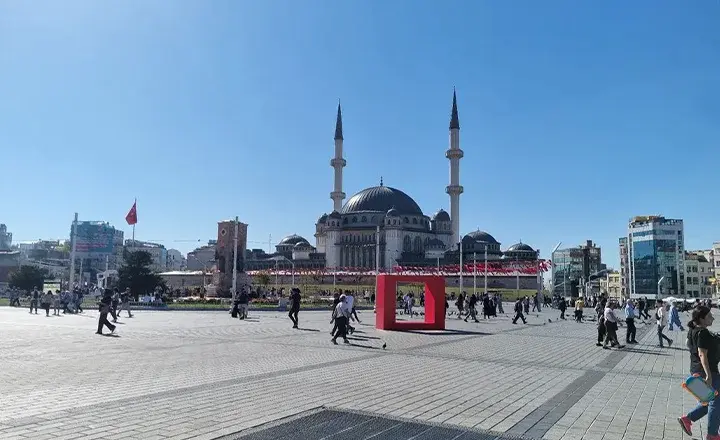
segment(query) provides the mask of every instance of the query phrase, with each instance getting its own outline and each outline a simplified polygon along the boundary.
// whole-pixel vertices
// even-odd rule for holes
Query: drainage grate
[[[405,420],[393,419],[376,415],[326,409],[319,409],[314,411],[298,415],[255,428],[224,436],[215,440],[340,440],[489,440],[519,438],[515,436],[506,436],[499,434]]]

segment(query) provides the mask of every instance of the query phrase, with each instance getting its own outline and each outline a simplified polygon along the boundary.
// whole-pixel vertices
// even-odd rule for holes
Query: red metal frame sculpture
[[[383,330],[445,330],[445,279],[441,276],[425,276],[381,274],[377,278],[376,313],[376,328]],[[397,282],[414,283],[423,283],[425,287],[425,321],[396,321],[397,287]]]

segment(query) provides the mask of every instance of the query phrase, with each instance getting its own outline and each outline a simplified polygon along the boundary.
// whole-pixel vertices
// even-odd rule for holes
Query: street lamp
[[[554,266],[555,268],[554,259],[554,254],[561,245],[563,243],[560,241],[553,249],[551,252],[551,274],[552,286],[553,286],[551,294],[554,296],[555,295],[555,291]]]
[[[661,284],[665,278],[665,275],[658,280],[657,287],[657,289],[656,300],[660,299],[661,293]]]
[[[608,272],[610,270],[608,269],[603,269],[591,275],[589,275],[588,279],[585,283],[584,285],[585,291],[585,296],[587,299],[589,288],[589,286],[594,277],[596,277]]]

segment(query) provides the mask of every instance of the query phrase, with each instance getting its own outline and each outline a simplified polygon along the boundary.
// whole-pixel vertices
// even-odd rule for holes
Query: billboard
[[[75,238],[76,242],[76,246],[75,250],[79,254],[91,255],[96,254],[108,254],[112,253],[114,248],[115,228],[104,222],[97,222],[83,221],[77,223]]]

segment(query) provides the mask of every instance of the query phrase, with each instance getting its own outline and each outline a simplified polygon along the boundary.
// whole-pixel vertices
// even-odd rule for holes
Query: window
[[[361,221],[363,222],[367,222],[367,218],[366,216],[362,216]]]
[[[357,223],[358,220],[357,217],[353,217],[352,222],[353,223]]]
[[[413,224],[417,225],[418,223],[417,218],[413,218],[412,221]]]
[[[408,217],[404,217],[404,223],[407,223],[405,224],[409,223],[409,219]]]

